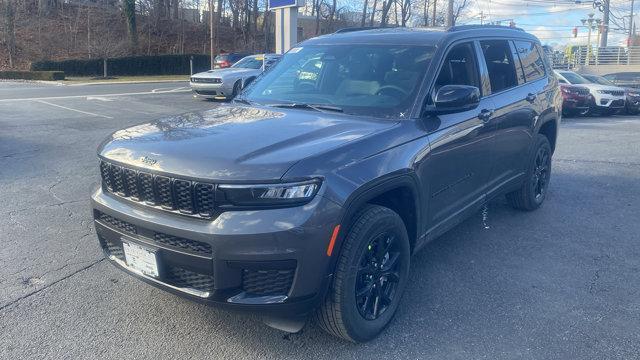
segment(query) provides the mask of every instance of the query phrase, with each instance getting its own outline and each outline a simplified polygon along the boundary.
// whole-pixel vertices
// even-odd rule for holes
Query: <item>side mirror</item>
[[[477,87],[464,85],[445,85],[438,90],[434,98],[434,108],[435,112],[440,114],[461,112],[471,110],[477,107],[480,101],[480,91]]]

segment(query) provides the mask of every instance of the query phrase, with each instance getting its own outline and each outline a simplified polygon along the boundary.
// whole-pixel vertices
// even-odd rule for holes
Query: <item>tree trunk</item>
[[[135,6],[135,0],[123,0],[122,5],[123,13],[126,20],[127,26],[129,45],[129,49],[130,53],[135,54],[137,50],[138,42],[137,28]]]
[[[15,34],[15,11],[14,4],[12,0],[5,0],[4,17],[4,29],[5,41],[7,49],[9,61],[9,67],[13,68],[15,60],[16,53]]]
[[[176,20],[180,19],[181,18],[179,13],[180,11],[180,0],[171,0],[172,12],[172,18]]]
[[[38,3],[38,12],[39,16],[48,16],[50,12],[51,8],[51,4],[50,0],[38,0],[37,5]]]
[[[426,28],[429,24],[428,13],[430,2],[429,0],[424,0],[423,19],[424,25]]]
[[[214,31],[215,44],[214,48],[215,52],[214,51],[215,54],[219,53],[219,36],[221,20],[221,15],[223,7],[223,1],[225,0],[217,0],[217,5],[215,13],[214,22],[213,20],[214,29],[211,30]],[[211,9],[211,13],[214,14],[214,9]],[[232,0],[229,2],[231,3]],[[212,56],[214,56],[213,53]]]
[[[370,22],[370,26],[373,27],[375,18],[375,14],[377,9],[377,0],[374,0],[374,1],[371,13]]]
[[[361,21],[361,27],[363,27],[365,26],[367,11],[368,4],[368,0],[363,0],[363,7]]]
[[[388,22],[388,18],[389,12],[391,7],[395,1],[393,0],[388,0],[385,2],[383,2],[383,5],[381,17],[381,26],[383,27],[387,26]]]
[[[323,0],[315,0],[317,5],[316,6],[316,18],[315,31],[315,35],[319,35],[321,31],[320,27],[321,23],[320,24],[321,10],[321,1]]]

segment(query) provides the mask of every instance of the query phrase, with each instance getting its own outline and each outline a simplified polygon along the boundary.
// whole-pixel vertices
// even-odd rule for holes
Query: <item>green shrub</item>
[[[43,80],[47,81],[64,80],[65,78],[65,73],[61,71],[0,71],[0,79],[13,79],[36,80]]]
[[[187,55],[133,56],[107,59],[107,75],[112,76],[160,75],[188,75],[190,70],[190,57],[193,56],[194,64],[194,73],[208,70],[210,66],[210,57],[207,55]],[[99,76],[103,75],[103,59],[71,59],[73,60],[55,61],[45,61],[35,62],[31,64],[31,70],[36,71],[62,71],[69,76]]]

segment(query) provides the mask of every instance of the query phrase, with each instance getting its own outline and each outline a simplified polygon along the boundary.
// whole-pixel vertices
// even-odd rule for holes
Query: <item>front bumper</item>
[[[258,311],[263,315],[290,317],[306,316],[317,305],[324,295],[331,278],[330,259],[326,254],[332,228],[340,213],[340,207],[319,195],[309,204],[296,208],[253,211],[236,211],[223,213],[213,220],[196,219],[145,206],[104,192],[99,187],[92,196],[95,229],[101,246],[107,258],[119,268],[152,285],[195,301],[226,306],[243,311]],[[135,243],[155,252],[159,271],[158,277],[148,276],[127,266],[122,248],[122,241]]]
[[[194,94],[199,97],[206,98],[216,98],[224,99],[228,98],[233,92],[233,87],[225,83],[198,83],[190,82],[190,86]]]
[[[614,97],[605,95],[603,96],[596,96],[594,99],[594,103],[592,104],[595,108],[606,109],[616,110],[623,109],[625,106],[626,101],[624,96],[622,97]]]
[[[637,97],[627,96],[626,101],[627,110],[628,110],[636,112],[640,109],[640,97]]]

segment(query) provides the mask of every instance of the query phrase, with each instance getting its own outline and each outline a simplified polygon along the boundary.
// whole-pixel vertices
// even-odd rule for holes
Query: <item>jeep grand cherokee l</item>
[[[562,104],[558,84],[536,38],[520,30],[497,27],[462,26],[443,31],[416,29],[379,29],[338,33],[307,40],[289,51],[280,62],[247,87],[234,102],[205,112],[181,115],[117,131],[102,143],[98,151],[102,184],[91,197],[97,235],[108,259],[121,269],[153,285],[191,299],[259,313],[270,326],[297,332],[311,315],[327,332],[354,342],[370,341],[388,325],[398,307],[407,282],[411,255],[497,196],[505,195],[516,209],[533,210],[542,205],[547,193]]]

